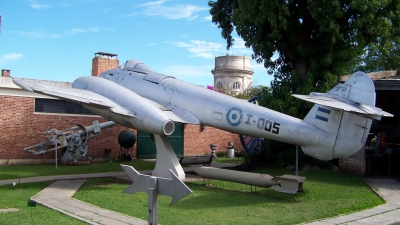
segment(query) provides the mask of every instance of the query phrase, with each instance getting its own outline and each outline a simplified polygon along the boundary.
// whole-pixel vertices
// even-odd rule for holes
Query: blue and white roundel
[[[226,118],[229,125],[233,126],[237,127],[236,126],[240,125],[243,116],[242,115],[242,110],[234,107],[235,108],[231,108],[226,115]]]

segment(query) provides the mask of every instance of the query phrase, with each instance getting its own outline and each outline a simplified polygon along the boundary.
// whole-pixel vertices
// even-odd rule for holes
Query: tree
[[[400,70],[400,52],[399,41],[392,41],[385,44],[384,43],[372,44],[366,48],[366,53],[360,57],[360,63],[355,67],[354,72],[357,71],[373,72],[391,70]]]
[[[221,35],[227,42],[227,50],[235,43],[232,34],[235,30],[245,42],[245,46],[253,49],[252,58],[259,63],[263,63],[269,73],[274,75],[274,79],[271,83],[271,88],[264,90],[260,105],[297,117],[303,118],[312,105],[295,99],[290,94],[308,94],[313,91],[326,92],[336,84],[338,76],[350,73],[357,64],[368,46],[373,46],[400,36],[400,0],[259,0],[218,0],[208,2],[213,22],[222,30]],[[294,147],[287,144],[280,143],[279,147],[280,151],[272,151],[274,155],[267,156],[273,161],[277,161],[280,155],[293,154]],[[270,150],[276,148],[278,143],[268,141],[264,150],[271,152]],[[274,53],[278,54],[279,58],[275,60],[271,59]]]
[[[246,46],[252,48],[254,53],[252,57],[265,66],[271,74],[277,71],[281,73],[292,73],[288,76],[299,76],[303,78],[313,77],[315,87],[322,82],[332,82],[331,74],[336,76],[348,73],[355,64],[355,59],[362,54],[365,48],[372,43],[377,43],[397,30],[400,24],[400,0],[273,0],[218,0],[216,1],[209,1],[210,11],[214,23],[222,30],[221,34],[226,41],[228,50],[234,43],[232,35],[234,29],[244,41]],[[278,59],[272,61],[272,56],[276,51],[279,55]]]

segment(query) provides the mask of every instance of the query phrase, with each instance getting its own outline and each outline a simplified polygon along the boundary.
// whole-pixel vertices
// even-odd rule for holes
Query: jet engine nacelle
[[[169,135],[173,133],[175,127],[173,121],[167,117],[157,105],[133,92],[113,82],[99,77],[88,76],[86,77],[81,77],[75,80],[72,86],[74,88],[91,91],[99,94],[108,98],[115,102],[115,104],[109,106],[109,110],[105,109],[100,109],[97,107],[91,107],[90,104],[84,104],[82,105],[95,113],[116,122],[131,128],[141,130],[149,133],[163,135]]]

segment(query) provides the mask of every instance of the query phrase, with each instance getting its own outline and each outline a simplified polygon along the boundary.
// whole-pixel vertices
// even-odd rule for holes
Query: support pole
[[[55,150],[55,169],[57,169],[57,155],[58,145],[60,144],[60,140],[59,140],[55,138],[54,138],[50,140],[52,144],[53,146],[54,144]]]
[[[55,169],[57,169],[57,145],[55,148]]]
[[[148,189],[148,224],[151,225],[158,225],[158,198],[157,181],[157,177],[150,177],[150,186]]]
[[[296,176],[300,175],[299,174],[299,147],[300,146],[296,145]]]
[[[154,135],[154,138],[157,150],[156,163],[155,169],[153,170],[152,175],[154,176],[172,179],[172,177],[169,171],[170,168],[175,175],[182,181],[186,180],[185,179],[185,174],[175,154],[169,141],[165,135]]]

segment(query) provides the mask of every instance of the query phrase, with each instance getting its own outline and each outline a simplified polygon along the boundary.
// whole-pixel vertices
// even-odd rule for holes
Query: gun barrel
[[[95,131],[96,128],[103,129],[109,127],[110,127],[116,124],[116,123],[112,121],[108,121],[108,122],[101,123],[96,125],[96,124],[89,126],[85,127],[86,132],[91,133],[98,133],[96,132]]]

